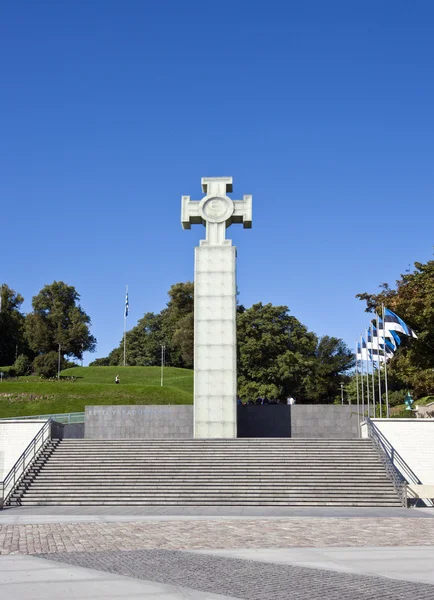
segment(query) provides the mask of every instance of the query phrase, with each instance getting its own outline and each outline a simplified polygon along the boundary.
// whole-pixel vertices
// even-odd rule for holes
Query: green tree
[[[127,364],[131,366],[155,366],[160,364],[161,360],[161,346],[164,341],[164,334],[162,330],[163,320],[161,314],[146,313],[131,330],[127,332]],[[119,350],[114,357],[118,365],[123,364],[123,340],[120,345]]]
[[[90,333],[91,320],[78,303],[80,298],[75,288],[64,283],[56,281],[44,287],[32,300],[33,312],[27,315],[25,322],[25,329],[26,337],[32,350],[39,354],[45,354],[53,352],[57,352],[60,344],[62,356],[67,356],[81,359],[84,351],[94,352],[96,345],[96,340]]]
[[[316,403],[323,403],[330,402],[331,399],[340,399],[340,389],[341,383],[345,383],[343,375],[355,366],[355,358],[354,354],[341,339],[324,335],[318,342],[315,352],[315,359],[309,372],[305,380],[305,392],[311,402]]]
[[[28,346],[24,338],[24,316],[21,312],[21,306],[24,300],[22,296],[6,284],[1,284],[0,290],[0,365],[5,366],[12,365],[18,354],[31,354]]]
[[[23,376],[27,375],[31,373],[32,366],[31,362],[27,356],[23,354],[18,356],[13,365],[13,370],[17,376]]]
[[[171,366],[189,368],[193,368],[194,296],[194,287],[192,282],[173,284],[168,292],[169,300],[166,307],[159,313],[146,313],[126,335],[126,363],[130,366],[138,366],[142,365],[153,366],[159,365],[161,361],[161,346],[166,345],[166,365]],[[122,365],[124,355],[122,338],[118,347],[111,352],[107,358],[110,365]]]
[[[168,292],[169,298],[167,308],[162,311],[162,329],[164,340],[167,349],[168,365],[189,368],[193,368],[194,352],[194,284],[191,282],[173,284]]]
[[[101,357],[103,358],[98,358],[93,361],[88,365],[90,366],[110,366],[110,361],[109,357]]]
[[[289,394],[296,396],[300,394],[303,378],[307,375],[316,344],[316,336],[306,330],[298,320],[288,314],[288,308],[284,306],[265,305],[258,303],[247,309],[240,307],[237,318],[238,358],[238,393],[243,398],[254,398],[261,396],[272,398],[282,398]]]
[[[58,352],[52,351],[37,356],[34,360],[33,365],[36,373],[41,376],[47,378],[56,376],[58,372],[59,363],[59,359]],[[61,355],[60,366],[61,370],[67,367],[66,362]]]
[[[354,356],[341,339],[325,336],[320,339],[297,319],[289,314],[288,307],[258,303],[247,309],[239,306],[237,322],[238,352],[238,389],[240,397],[253,400],[257,396],[283,399],[289,395],[295,397],[298,402],[314,402],[331,403],[338,393],[343,376],[354,364]]]
[[[389,364],[389,373],[394,382],[392,389],[401,389],[405,387],[411,387],[416,398],[434,393],[434,260],[424,263],[414,262],[415,271],[404,273],[397,281],[394,289],[385,283],[380,286],[381,290],[378,294],[361,293],[356,296],[361,300],[366,302],[366,312],[381,312],[382,304],[396,313],[411,327],[417,332],[418,340],[401,335],[402,343]]]

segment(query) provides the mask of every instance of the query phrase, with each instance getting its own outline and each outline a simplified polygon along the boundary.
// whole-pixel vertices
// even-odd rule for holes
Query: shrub
[[[22,354],[17,357],[17,358],[13,366],[13,370],[15,371],[16,376],[24,376],[30,374],[32,369],[32,365],[31,362],[26,355]]]
[[[33,362],[33,366],[36,373],[41,376],[49,378],[49,377],[53,377],[57,374],[58,368],[58,353],[54,351],[53,351],[37,356]],[[61,361],[61,370],[63,367],[65,362],[62,356]]]
[[[390,406],[393,407],[403,404],[404,404],[404,401],[407,394],[407,390],[397,390],[395,391],[391,391],[388,393],[389,403]],[[383,401],[384,404],[386,400],[386,395],[384,394],[382,395]]]

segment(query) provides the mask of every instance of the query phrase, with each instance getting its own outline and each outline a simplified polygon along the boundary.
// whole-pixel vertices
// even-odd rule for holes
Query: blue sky
[[[292,313],[316,333],[340,336],[352,346],[368,320],[363,304],[354,298],[357,292],[375,291],[381,282],[392,283],[414,262],[432,259],[434,207],[434,4],[429,1],[288,1],[126,0],[24,0],[2,4],[0,11],[1,92],[0,97],[0,193],[1,243],[0,278],[25,296],[24,311],[31,311],[31,297],[54,279],[76,286],[83,307],[91,317],[99,349],[85,361],[107,354],[122,338],[125,285],[130,287],[130,328],[145,312],[163,309],[171,283],[193,279],[193,248],[206,233],[201,226],[183,232],[180,223],[180,195],[201,199],[200,177],[230,175],[234,178],[234,199],[253,194],[253,230],[232,226],[227,234],[238,247],[238,281],[241,302],[247,306],[259,301],[288,305]]]

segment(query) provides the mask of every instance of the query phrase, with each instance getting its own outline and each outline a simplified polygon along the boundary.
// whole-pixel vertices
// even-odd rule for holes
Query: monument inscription
[[[246,194],[242,200],[233,200],[226,195],[232,191],[232,177],[227,177],[202,178],[202,187],[205,197],[199,201],[192,201],[189,196],[182,196],[181,222],[184,229],[190,229],[192,224],[203,224],[206,228],[206,237],[195,250],[195,291],[194,354],[194,436],[198,438],[233,438],[237,436],[236,409],[237,376],[236,367],[236,249],[226,237],[226,229],[233,223],[242,223],[245,229],[252,226],[252,197]]]

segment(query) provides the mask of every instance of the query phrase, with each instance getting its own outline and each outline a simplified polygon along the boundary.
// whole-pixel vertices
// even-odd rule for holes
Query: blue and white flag
[[[371,322],[373,329],[373,335],[378,338],[380,342],[384,343],[385,340],[387,340],[393,345],[395,349],[401,343],[398,335],[394,332],[385,329],[383,321],[377,314],[375,320],[374,318]],[[378,328],[376,327],[376,323],[378,323]]]
[[[368,345],[372,351],[372,349],[374,349],[378,350],[380,346],[381,349],[384,340],[382,337],[378,335],[378,331],[374,324],[372,323],[370,328],[368,330]]]
[[[357,354],[356,356],[357,360],[361,360],[366,361],[371,360],[368,351],[367,347],[366,342],[363,337],[362,339],[361,337],[362,343],[362,344],[358,343],[357,348]]]
[[[393,355],[396,350],[396,345],[395,345],[387,338],[385,338],[384,343],[385,341],[384,348],[384,349],[386,356],[393,356]]]
[[[125,314],[124,312],[125,319],[128,315],[129,311],[129,306],[128,291],[126,292],[125,305]]]
[[[395,343],[396,347],[400,345],[401,343],[400,337],[398,335],[395,331],[392,330],[388,333],[390,333]]]
[[[416,334],[401,318],[389,309],[386,308],[385,311],[384,321],[385,331],[394,331],[412,337],[417,338]]]

